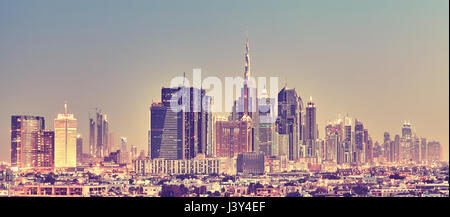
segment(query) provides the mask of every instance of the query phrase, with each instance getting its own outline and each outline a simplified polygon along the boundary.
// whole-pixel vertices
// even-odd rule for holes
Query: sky
[[[323,136],[326,121],[336,118],[337,113],[346,114],[362,121],[375,141],[382,141],[383,133],[400,134],[402,124],[406,119],[412,123],[417,136],[439,141],[444,147],[444,158],[448,160],[449,125],[449,2],[445,0],[388,0],[366,1],[357,0],[231,1],[125,1],[106,0],[51,1],[0,0],[0,161],[10,161],[10,115],[23,114],[43,116],[46,120],[46,128],[53,129],[53,119],[64,110],[64,100],[68,102],[69,111],[78,119],[78,130],[84,139],[84,152],[88,151],[88,119],[97,107],[107,114],[110,121],[110,130],[117,137],[127,137],[129,143],[147,151],[147,137],[150,104],[160,100],[160,90],[162,86],[168,87],[172,78],[186,73],[186,77],[192,76],[192,68],[201,68],[203,76],[242,76],[244,68],[245,39],[247,30],[250,43],[251,70],[253,76],[278,76],[288,87],[295,88],[305,102],[311,95],[316,103],[319,136]]]

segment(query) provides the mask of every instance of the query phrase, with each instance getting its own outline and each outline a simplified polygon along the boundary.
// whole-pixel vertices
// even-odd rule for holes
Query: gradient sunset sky
[[[150,103],[160,100],[160,87],[169,85],[170,79],[186,72],[187,77],[191,76],[193,68],[201,68],[204,76],[242,76],[244,68],[245,36],[248,27],[252,76],[279,76],[283,84],[286,79],[288,87],[295,87],[305,102],[311,95],[316,103],[319,136],[323,137],[325,123],[339,113],[348,115],[362,121],[374,140],[381,142],[385,131],[390,132],[392,136],[400,133],[402,122],[408,120],[412,123],[417,136],[439,141],[445,147],[444,156],[448,160],[449,123],[449,0],[385,0],[363,1],[359,0],[261,1],[126,1],[103,0],[50,1],[0,0],[0,161],[10,161],[10,115],[21,114],[45,116],[47,128],[53,129],[53,119],[64,110],[63,104],[67,99],[69,110],[78,119],[79,131],[84,139],[84,152],[88,153],[88,114],[98,107],[108,114],[111,130],[117,137],[126,136],[130,142],[147,151],[147,137]]]

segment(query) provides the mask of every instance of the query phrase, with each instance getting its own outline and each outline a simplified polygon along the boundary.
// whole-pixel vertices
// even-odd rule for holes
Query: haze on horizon
[[[53,129],[54,118],[63,111],[64,101],[68,101],[68,109],[78,120],[79,132],[84,139],[84,153],[88,150],[88,122],[89,112],[93,115],[97,107],[107,114],[110,121],[110,130],[117,137],[127,137],[129,144],[137,145],[139,149],[147,150],[147,136],[150,104],[160,100],[160,88],[169,85],[170,79],[186,72],[190,78],[193,68],[202,68],[202,76],[241,76],[244,70],[245,34],[248,27],[252,76],[279,76],[281,84],[287,81],[288,87],[296,88],[305,102],[312,95],[317,107],[317,121],[319,125],[319,137],[323,136],[326,121],[334,119],[338,113],[347,114],[363,122],[374,141],[382,142],[383,133],[400,134],[403,121],[411,121],[417,136],[439,141],[444,148],[444,159],[448,160],[449,126],[449,2],[445,0],[388,0],[366,1],[353,0],[289,1],[113,1],[80,1],[6,1],[0,0],[0,161],[10,161],[10,129],[11,115],[25,114],[45,116],[46,128]]]

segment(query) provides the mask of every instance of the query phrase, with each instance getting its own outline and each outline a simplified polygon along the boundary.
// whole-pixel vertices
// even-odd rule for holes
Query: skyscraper
[[[368,132],[368,129],[364,129],[363,134],[363,147],[362,152],[364,156],[364,158],[361,163],[367,163],[371,162],[371,156],[368,156],[371,154],[369,148],[369,144],[371,143],[371,139]]]
[[[83,150],[82,146],[83,148],[83,140],[80,134],[77,135],[76,146],[76,160],[78,164],[81,164],[82,162]]]
[[[132,158],[131,153],[131,146],[129,149],[127,138],[123,137],[121,137],[120,140],[121,145],[119,153],[120,157],[119,163],[123,164],[127,164],[131,163]]]
[[[150,124],[151,128],[149,134],[149,152],[151,159],[160,158],[164,158],[168,160],[172,160],[183,159],[184,155],[183,156],[184,132],[184,127],[183,123],[184,119],[184,112],[174,112],[170,107],[166,106],[162,103],[153,103],[150,108],[151,120]]]
[[[259,118],[257,94],[257,90],[254,83],[252,83],[250,65],[249,41],[247,36],[247,39],[245,45],[246,48],[244,58],[244,71],[243,86],[240,97],[234,102],[232,115],[230,116],[230,120],[235,121],[247,120],[251,120],[253,140],[251,145],[252,147],[252,151],[259,151],[259,138]]]
[[[289,160],[297,160],[299,157],[299,146],[300,124],[301,124],[300,119],[301,112],[300,110],[301,106],[300,105],[301,103],[295,89],[289,89],[285,86],[278,94],[278,116],[276,122],[278,134],[280,134],[280,138],[286,138],[283,140],[287,140],[287,143],[279,141],[280,150],[284,150],[283,145],[286,143],[287,147],[286,153],[281,153],[284,151],[280,151],[280,154],[286,154]]]
[[[248,37],[245,44],[246,48],[244,58],[244,64],[245,64],[244,68],[243,87],[241,91],[241,95],[239,99],[235,102],[235,106],[234,110],[238,113],[233,116],[235,116],[233,120],[240,120],[245,114],[253,119],[254,119],[257,114],[256,111],[257,108],[256,89],[251,82],[250,59],[249,46],[249,42]]]
[[[110,132],[108,136],[108,148],[110,152],[116,151],[114,150],[115,146],[115,140],[114,133]]]
[[[427,142],[426,138],[422,138],[421,141],[421,147],[420,145],[421,151],[421,160],[422,162],[426,162],[427,160]]]
[[[54,122],[55,132],[55,167],[60,168],[72,167],[76,167],[76,154],[77,154],[76,150],[77,146],[76,147],[77,127],[77,120],[75,119],[73,114],[69,114],[67,110],[67,104],[65,104],[64,110],[64,114],[58,114],[58,115]]]
[[[96,137],[97,135],[96,142],[96,157],[104,158],[103,148],[103,113],[97,110],[96,113],[96,120],[97,132]]]
[[[374,159],[373,154],[374,150],[373,143],[372,139],[369,136],[368,141],[369,142],[365,145],[367,146],[366,151],[366,163],[372,163],[373,161],[373,157]]]
[[[343,148],[344,152],[343,153],[343,162],[345,163],[349,163],[353,161],[353,154],[352,135],[352,123],[351,118],[347,117],[345,117],[344,122],[344,129]]]
[[[97,128],[97,132],[96,157],[98,157],[102,158],[108,155],[110,153],[106,153],[108,152],[108,126],[107,115],[102,112],[98,110],[97,110],[96,114],[97,120],[96,124]]]
[[[344,159],[343,136],[343,130],[344,126],[343,122],[341,118],[336,119],[338,120],[328,122],[325,128],[325,139],[326,149],[325,160],[334,162],[338,164],[340,164],[344,163]]]
[[[441,159],[441,146],[439,142],[435,141],[431,141],[429,142],[428,143],[428,148],[427,146],[428,151],[428,155],[427,157],[428,163],[432,163],[436,161],[440,161]]]
[[[402,138],[408,138],[412,137],[412,133],[411,124],[409,122],[405,122],[402,127]]]
[[[53,168],[54,166],[54,144],[55,140],[54,135],[55,137],[54,131],[50,130],[40,130],[39,133],[38,147],[37,158],[37,163],[36,167],[43,168]]]
[[[400,160],[400,146],[401,140],[399,135],[397,135],[399,134],[395,135],[394,142],[394,148],[393,152],[394,156],[394,162],[399,162]]]
[[[414,136],[412,142],[411,152],[412,160],[417,163],[421,162],[420,161],[420,139],[418,137]]]
[[[216,123],[216,157],[225,157],[232,158],[242,153],[252,152],[252,144],[253,138],[251,120],[248,116],[244,116],[243,120],[231,121],[225,119],[227,118],[218,118],[215,123]]]
[[[193,87],[188,87],[183,86],[171,88],[161,88],[161,103],[153,103],[150,109],[151,123],[149,135],[149,147],[151,158],[169,157],[174,160],[177,159],[193,159],[198,153],[207,154],[207,137],[209,112],[205,109],[210,107],[211,100],[205,97],[205,90]],[[181,110],[177,110],[171,107],[175,105],[181,107]]]
[[[318,133],[316,119],[316,108],[315,104],[312,100],[312,97],[310,97],[310,100],[307,104],[305,112],[305,124],[304,133],[305,131],[304,139],[306,143],[306,156],[309,157],[316,157],[316,145],[315,143],[318,137]]]
[[[102,141],[103,151],[102,149],[103,157],[108,156],[111,151],[109,141],[109,122],[106,114],[103,114],[104,120],[103,118],[102,138],[103,136]]]
[[[208,156],[214,156],[216,152],[215,149],[215,137],[216,139],[215,130],[215,115],[213,109],[213,104],[214,102],[212,97],[210,96],[205,96],[206,104],[206,138],[206,151],[205,155]]]
[[[360,163],[365,162],[364,157],[364,128],[363,123],[355,119],[354,134],[355,132],[355,139],[354,146],[355,144],[354,150],[355,162],[356,162]]]
[[[89,154],[94,157],[96,156],[97,152],[96,153],[95,132],[95,122],[93,118],[89,117]]]
[[[408,162],[412,160],[413,160],[413,158],[412,154],[414,149],[413,148],[413,141],[411,125],[409,122],[405,122],[402,126],[402,136],[400,142],[400,161],[403,162]]]
[[[391,159],[391,141],[389,132],[385,132],[384,134],[383,147],[383,154],[386,160],[386,161],[390,161]]]
[[[43,117],[35,116],[20,115],[18,116],[11,116],[11,165],[20,168],[32,168],[38,166],[39,138],[39,134],[41,130],[44,130],[45,126],[45,122]]]
[[[255,152],[263,153],[267,156],[272,156],[272,147],[275,143],[273,139],[274,139],[274,133],[275,129],[274,124],[276,119],[275,112],[275,99],[268,97],[266,88],[262,92],[261,98],[259,99],[258,108],[259,115],[258,116],[259,120],[258,135],[258,148]]]

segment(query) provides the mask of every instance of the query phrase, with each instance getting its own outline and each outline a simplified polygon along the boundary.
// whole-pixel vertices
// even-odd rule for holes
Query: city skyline
[[[216,18],[224,23],[225,30],[214,28],[208,30],[214,37],[194,39],[202,34],[198,29],[186,37],[171,34],[170,29],[164,29],[160,32],[144,32],[148,36],[168,34],[174,37],[157,42],[160,46],[173,40],[175,45],[154,48],[155,44],[138,47],[152,42],[139,37],[139,43],[134,44],[128,41],[137,36],[126,35],[111,38],[104,43],[90,49],[97,41],[96,37],[84,36],[82,40],[76,40],[82,49],[66,45],[73,37],[63,34],[54,42],[44,40],[51,32],[62,34],[67,30],[57,22],[48,26],[42,22],[50,18],[41,13],[33,11],[39,15],[36,24],[49,32],[29,27],[34,22],[17,22],[12,18],[26,18],[26,16],[7,13],[0,15],[11,19],[2,19],[10,27],[18,23],[17,33],[29,32],[36,37],[14,39],[15,33],[7,32],[5,38],[0,40],[0,56],[2,78],[11,78],[11,82],[5,83],[8,79],[3,79],[0,83],[2,90],[0,96],[5,105],[0,114],[0,161],[9,162],[9,120],[12,115],[30,114],[44,117],[49,125],[47,129],[54,129],[51,122],[60,111],[62,101],[67,100],[71,106],[71,113],[77,117],[79,132],[84,140],[83,149],[88,151],[89,125],[88,111],[93,113],[93,108],[100,107],[109,115],[111,131],[118,137],[127,137],[130,143],[146,151],[149,111],[150,104],[158,101],[160,87],[169,86],[170,78],[188,71],[188,78],[192,68],[201,67],[207,76],[217,76],[224,72],[229,76],[240,76],[244,65],[242,61],[244,30],[248,25],[252,53],[252,76],[279,76],[281,84],[286,80],[289,87],[295,88],[304,100],[313,95],[317,110],[317,121],[320,139],[324,137],[326,121],[334,119],[338,113],[347,114],[363,122],[375,142],[382,143],[383,133],[400,134],[403,121],[409,120],[416,129],[417,136],[439,141],[443,146],[444,159],[448,160],[448,10],[428,6],[418,21],[417,26],[411,24],[408,19],[421,3],[414,1],[396,25],[410,24],[403,32],[390,29],[392,33],[384,35],[384,40],[372,38],[368,33],[348,40],[342,35],[337,34],[338,39],[325,44],[319,33],[307,34],[299,39],[292,35],[285,35],[279,32],[268,35],[261,22],[255,21],[261,11],[250,16],[249,25],[226,20],[221,13]],[[92,12],[98,10],[105,13],[106,19],[88,14],[101,24],[110,24],[114,21],[134,21],[140,24],[126,29],[126,23],[121,23],[120,28],[136,34],[140,27],[145,26],[145,17],[133,16],[126,18],[108,17],[108,13],[120,9],[112,7],[105,11],[94,7]],[[185,21],[188,25],[172,29],[176,34],[185,31],[186,26],[194,26],[195,22],[212,15],[204,11],[198,17]],[[92,27],[85,20],[75,22],[76,14],[66,16],[58,15],[76,25]],[[376,23],[374,29],[381,30],[388,20],[377,20],[376,14],[371,14],[374,18],[363,17]],[[102,35],[117,28],[107,25],[106,31],[90,29],[86,32]],[[330,20],[326,18],[320,31],[337,31],[327,24]],[[353,1],[353,6],[368,10],[367,6]],[[13,10],[23,9],[17,4],[10,3]],[[349,22],[356,25],[353,30],[362,30],[364,26]],[[288,21],[294,10],[284,18],[279,22]],[[446,20],[437,22],[440,15],[447,15]],[[352,48],[348,51],[340,47],[343,43]],[[367,42],[379,43],[382,47],[370,46]],[[111,55],[121,51],[130,56]],[[196,52],[200,53],[189,58],[188,52]],[[377,57],[382,59],[375,62],[366,60]],[[338,12],[343,12],[343,8],[333,5]],[[374,9],[389,14],[383,7]],[[423,37],[423,43],[417,43],[418,36]],[[24,75],[36,82],[24,81]],[[55,88],[66,90],[56,94]],[[209,22],[199,23],[203,26],[210,26]],[[288,30],[288,25],[276,28]],[[230,30],[231,35],[219,35]],[[402,44],[404,38],[412,44]],[[121,41],[126,43],[121,47],[116,44]],[[303,58],[300,64],[296,62],[296,58]],[[348,83],[355,84],[354,88],[347,87]],[[424,29],[433,33],[421,34]],[[18,92],[7,92],[15,87]],[[416,38],[407,35],[416,32]],[[322,6],[311,4],[312,9]],[[279,47],[273,47],[274,42],[279,43]],[[365,49],[376,52],[367,54]],[[69,52],[63,52],[62,48],[68,48]],[[217,45],[224,41],[224,47]],[[213,57],[207,57],[214,50]],[[366,54],[361,59],[358,54]],[[371,72],[370,67],[378,69]],[[58,3],[55,7],[64,7]],[[342,52],[341,56],[332,56]],[[404,51],[413,49],[412,53]],[[123,62],[115,63],[122,58]],[[398,4],[382,2],[382,4]],[[46,55],[38,55],[41,51]],[[389,44],[392,39],[395,43]]]

